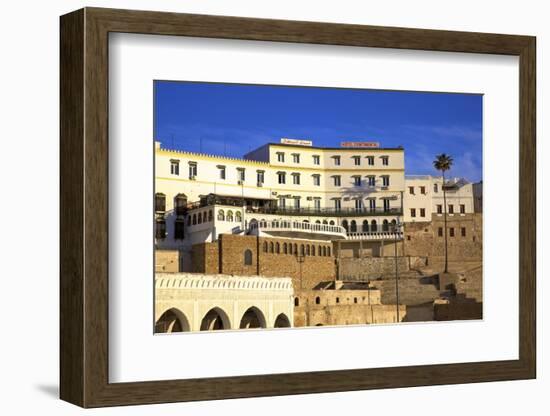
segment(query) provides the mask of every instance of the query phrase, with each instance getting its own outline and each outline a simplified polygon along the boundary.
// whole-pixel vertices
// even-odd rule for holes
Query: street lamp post
[[[394,251],[395,273],[395,279],[396,301],[396,322],[399,322],[399,284],[398,261],[398,252],[397,248],[398,240],[398,235],[402,225],[399,220],[399,217],[397,217],[396,222],[393,228],[394,236]]]

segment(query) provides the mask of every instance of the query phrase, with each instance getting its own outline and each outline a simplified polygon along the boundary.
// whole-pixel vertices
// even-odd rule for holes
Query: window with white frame
[[[170,159],[170,171],[172,175],[179,175],[179,160],[172,159],[171,161]]]
[[[259,185],[263,185],[265,181],[265,171],[261,170],[257,170],[257,184]]]
[[[295,185],[300,185],[300,174],[298,173],[292,173],[293,183]]]
[[[376,199],[374,198],[369,198],[369,208],[371,211],[375,211],[376,209]]]
[[[387,166],[389,165],[389,156],[381,156],[382,164],[382,165]]]
[[[341,163],[341,157],[337,155],[333,156],[332,156],[334,163],[334,165],[339,166]]]
[[[312,156],[313,160],[313,164],[316,165],[320,165],[320,156],[318,155],[314,155]]]
[[[226,166],[220,165],[217,166],[219,174],[219,179],[221,180],[225,180],[226,178]]]
[[[353,157],[352,155],[353,162],[354,160],[354,165],[357,166],[361,165],[361,156],[358,156],[354,155]]]
[[[321,199],[319,198],[314,198],[313,203],[314,201],[314,209],[318,211],[321,209]]]
[[[239,181],[244,182],[245,180],[245,168],[237,168],[238,178]]]
[[[334,186],[341,186],[341,176],[337,175],[336,175],[334,176],[333,177],[333,182]]]
[[[284,172],[277,172],[278,179],[278,183],[281,184],[285,184],[286,182],[286,173]]]
[[[386,187],[390,185],[390,179],[389,175],[383,175],[382,178],[382,186],[384,186]]]
[[[363,208],[363,203],[362,199],[355,199],[355,208],[357,211],[361,211]]]
[[[300,154],[296,153],[292,153],[293,163],[300,163]]]
[[[277,157],[277,161],[279,162],[283,162],[284,164],[285,160],[285,153],[283,152],[276,152]]]
[[[316,186],[320,186],[320,175],[318,174],[314,174],[313,176],[312,174],[313,181],[313,185]]]
[[[195,162],[189,162],[189,178],[194,178],[197,176],[198,172],[197,163]]]
[[[341,209],[341,198],[336,198],[332,201],[334,201],[334,207],[336,211],[340,211]]]
[[[375,160],[374,156],[366,156],[367,162],[368,165],[370,166],[374,166],[374,160]]]

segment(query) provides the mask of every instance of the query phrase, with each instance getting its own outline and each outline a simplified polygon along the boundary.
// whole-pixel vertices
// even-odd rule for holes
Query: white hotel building
[[[371,143],[343,143],[343,147],[326,148],[313,146],[310,141],[282,139],[280,143],[269,143],[244,155],[243,159],[166,149],[156,142],[155,161],[155,185],[156,249],[177,249],[184,253],[189,251],[193,244],[216,241],[218,234],[225,233],[319,240],[344,240],[373,241],[402,239],[402,230],[394,231],[392,224],[403,221],[403,196],[405,189],[404,148],[383,148]]]

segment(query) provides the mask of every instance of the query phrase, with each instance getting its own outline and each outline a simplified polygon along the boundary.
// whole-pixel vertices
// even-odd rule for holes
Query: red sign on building
[[[358,142],[351,142],[345,141],[347,142],[341,142],[341,147],[363,148],[376,148],[380,147],[380,146],[379,142],[366,142],[362,141]]]

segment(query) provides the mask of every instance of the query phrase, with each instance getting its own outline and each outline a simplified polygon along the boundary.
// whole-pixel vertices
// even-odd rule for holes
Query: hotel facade
[[[403,195],[405,188],[403,148],[327,148],[285,143],[270,143],[248,153],[241,159],[163,149],[157,141],[155,156],[155,179],[156,248],[161,249],[174,249],[182,251],[184,257],[193,244],[216,241],[219,235],[224,233],[324,240],[379,240],[401,238],[400,231],[392,225],[403,221]]]

